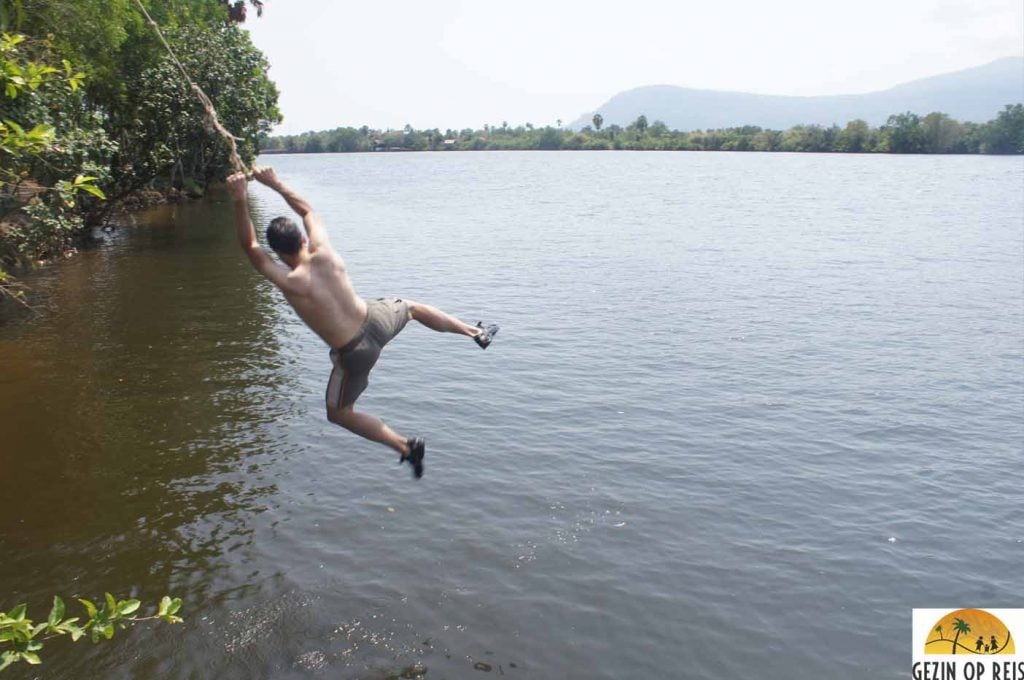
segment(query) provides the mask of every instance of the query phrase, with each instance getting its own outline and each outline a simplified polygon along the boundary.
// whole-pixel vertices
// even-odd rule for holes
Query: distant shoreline
[[[935,112],[922,116],[909,112],[891,115],[883,126],[873,127],[863,120],[854,120],[844,126],[798,125],[783,131],[752,126],[690,131],[671,130],[661,121],[648,122],[643,114],[628,126],[610,125],[605,127],[600,115],[593,116],[593,125],[576,130],[547,126],[538,129],[530,124],[515,127],[486,125],[483,129],[435,129],[418,130],[408,126],[401,130],[343,127],[332,130],[263,137],[259,140],[262,154],[444,151],[563,150],[708,151],[970,155],[977,154],[1008,155],[1024,154],[1024,104],[1005,105],[993,119],[985,123],[960,122],[941,112]]]
[[[748,153],[846,155],[875,156],[973,156],[977,155],[1000,156],[1013,156],[1024,155],[1024,152],[1008,153],[952,152],[941,153],[927,152],[910,153],[906,152],[870,152],[866,151],[852,152],[830,151],[788,151],[748,150],[744,151],[716,149],[596,149],[588,150],[566,149],[494,148],[496,149],[452,149],[451,153],[497,152],[549,152],[553,151],[566,152],[578,151],[583,153],[596,152],[641,152],[664,153],[681,152],[704,153]],[[325,151],[317,152],[278,150],[258,150],[257,156],[348,155],[374,155],[397,154],[446,153],[444,150],[422,149],[396,149],[390,150]]]

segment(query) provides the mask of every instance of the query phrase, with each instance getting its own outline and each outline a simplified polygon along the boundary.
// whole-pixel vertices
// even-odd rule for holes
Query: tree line
[[[883,126],[873,127],[863,120],[854,120],[844,126],[798,125],[785,130],[775,130],[752,126],[690,131],[671,130],[661,120],[650,123],[643,114],[627,126],[605,125],[602,115],[595,114],[590,124],[579,130],[548,126],[536,127],[529,123],[513,127],[506,122],[498,126],[486,125],[481,129],[415,129],[408,125],[400,130],[342,127],[331,130],[262,137],[259,144],[262,153],[292,153],[395,151],[484,150],[667,150],[963,154],[1024,154],[1024,104],[1008,105],[991,120],[982,124],[958,121],[943,113],[935,112],[923,116],[910,112],[891,115]]]
[[[116,205],[148,191],[200,194],[209,183],[221,180],[229,169],[226,142],[206,127],[203,109],[134,0],[0,0],[0,293],[9,279],[1,267],[40,260],[72,248],[90,224],[104,220]],[[186,70],[213,101],[222,123],[238,137],[239,152],[248,163],[255,157],[258,139],[280,120],[277,89],[267,76],[268,62],[239,24],[245,19],[247,6],[262,11],[260,0],[141,0],[161,29]]]

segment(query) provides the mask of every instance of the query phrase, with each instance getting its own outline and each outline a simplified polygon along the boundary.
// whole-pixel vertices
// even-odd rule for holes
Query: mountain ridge
[[[875,126],[883,124],[890,115],[909,111],[922,115],[939,110],[958,120],[981,123],[992,119],[1007,104],[1024,103],[1024,57],[1010,56],[981,65],[904,82],[883,90],[860,94],[809,96],[757,94],[733,91],[690,88],[673,85],[650,85],[629,89],[615,95],[595,110],[582,115],[568,126],[577,129],[589,125],[595,113],[601,113],[605,125],[628,125],[643,113],[650,123],[660,119],[670,128],[682,130],[709,129],[753,125],[776,129],[786,129],[800,124],[843,125],[851,120],[862,119]]]

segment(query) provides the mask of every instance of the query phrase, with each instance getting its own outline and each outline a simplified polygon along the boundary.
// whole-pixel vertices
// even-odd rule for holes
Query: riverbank
[[[0,258],[0,306],[13,305],[30,308],[28,300],[31,293],[31,286],[23,284],[22,278],[39,268],[49,266],[76,255],[80,252],[103,244],[108,239],[101,234],[111,234],[121,229],[133,227],[162,207],[168,208],[198,201],[219,190],[220,185],[215,185],[205,192],[170,189],[159,191],[152,189],[141,190],[123,198],[100,219],[89,223],[83,219],[82,223],[65,242],[63,247],[49,250],[45,256],[33,258],[18,257],[18,244],[24,241],[23,233],[37,227],[29,216],[20,211],[14,211],[0,220],[0,253],[7,253],[6,257]]]
[[[126,196],[102,213],[78,214],[83,223],[72,235],[70,245],[50,253],[43,257],[27,259],[17,257],[18,241],[21,233],[38,226],[29,214],[23,210],[30,202],[22,202],[0,220],[0,261],[7,265],[9,272],[37,265],[42,265],[71,254],[83,239],[88,239],[91,231],[98,228],[118,227],[129,223],[133,215],[161,205],[170,205],[202,199],[206,192],[199,190],[186,191],[172,188],[164,190],[145,189]]]

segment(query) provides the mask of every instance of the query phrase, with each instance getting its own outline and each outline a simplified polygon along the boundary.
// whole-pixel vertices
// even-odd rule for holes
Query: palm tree
[[[935,632],[939,633],[940,640],[944,639],[942,630],[943,630],[941,625],[940,625],[935,628]]]
[[[960,618],[956,618],[953,627],[956,632],[956,635],[952,642],[952,654],[956,654],[957,650],[957,641],[960,635],[968,633],[971,631],[970,625]]]
[[[599,113],[595,113],[592,119],[595,129],[599,132],[602,126],[604,121],[603,116]]]

